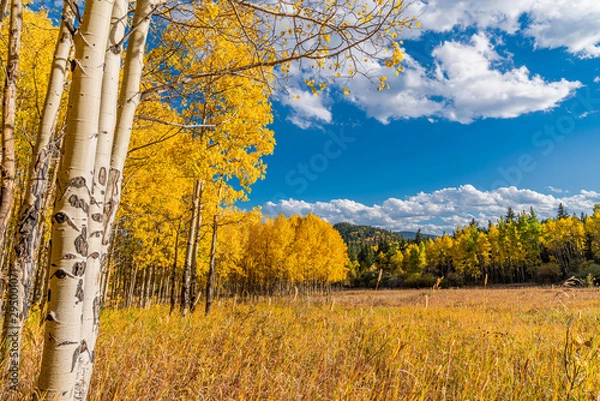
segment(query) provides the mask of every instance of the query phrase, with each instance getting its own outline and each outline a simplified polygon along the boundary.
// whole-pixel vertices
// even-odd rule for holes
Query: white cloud
[[[332,120],[332,112],[324,105],[325,96],[316,96],[309,92],[293,88],[289,92],[289,96],[282,97],[282,103],[290,107],[292,111],[288,118],[289,121],[303,129],[307,129],[312,127],[321,123],[330,123]]]
[[[565,47],[569,52],[585,58],[600,57],[600,3],[596,0],[579,0],[575,1],[565,0],[539,0],[534,2],[529,14],[531,22],[525,29],[524,33],[534,38],[536,46],[544,48],[556,48]]]
[[[446,40],[433,50],[433,65],[422,65],[407,54],[404,64],[406,70],[397,77],[372,59],[358,60],[359,70],[373,77],[386,76],[391,86],[390,91],[376,92],[376,83],[359,76],[347,83],[352,92],[351,99],[371,116],[384,124],[396,119],[428,118],[432,121],[443,119],[465,123],[487,118],[515,118],[527,113],[550,110],[573,94],[583,84],[565,80],[549,81],[539,75],[530,72],[526,66],[512,66],[510,58],[499,55],[490,39],[491,31],[531,37],[537,48],[561,48],[582,58],[600,57],[600,0],[579,0],[575,2],[563,0],[465,0],[418,0],[407,8],[406,15],[416,15],[422,23],[423,30],[406,30],[405,37],[418,37],[423,31],[448,32],[476,27],[480,31],[465,42]],[[295,90],[303,94],[300,102],[283,101],[294,110],[290,121],[303,128],[332,121],[328,91],[317,99],[309,99],[310,92]],[[298,80],[291,85],[302,88],[304,78],[313,76],[315,70],[307,71],[292,71]],[[498,44],[502,35],[494,40]]]
[[[552,186],[547,186],[548,190],[554,193],[561,194],[565,193],[569,193],[569,191],[568,190],[564,190],[560,188],[556,188]]]
[[[600,193],[583,190],[579,193],[571,196],[557,196],[545,194],[526,189],[518,189],[514,187],[505,187],[490,191],[481,191],[469,184],[456,188],[447,188],[429,193],[423,192],[405,199],[390,198],[380,204],[366,205],[347,199],[310,203],[295,199],[282,200],[277,203],[269,202],[264,206],[263,211],[271,215],[282,213],[287,215],[296,214],[304,215],[311,213],[322,217],[333,223],[346,222],[378,226],[397,231],[415,231],[420,228],[424,232],[434,234],[454,231],[457,225],[466,225],[474,218],[481,224],[487,224],[488,220],[494,221],[505,213],[510,206],[515,212],[526,211],[533,207],[539,218],[555,217],[558,204],[562,202],[570,213],[591,213],[595,204],[600,202]]]
[[[494,118],[514,118],[527,113],[550,110],[571,95],[577,88],[581,87],[581,83],[565,81],[548,82],[538,75],[532,75],[526,67],[513,68],[502,72],[501,68],[506,62],[495,50],[489,38],[483,32],[472,36],[468,44],[448,40],[433,50],[435,69],[428,71],[408,55],[405,62],[406,71],[397,76],[381,68],[379,74],[387,74],[392,89],[374,94],[372,83],[365,79],[357,78],[349,84],[353,94],[352,100],[367,112],[367,114],[383,123],[388,123],[392,120],[422,117],[439,117],[467,124],[477,119]]]
[[[598,76],[594,78],[594,83],[600,83],[600,76]]]
[[[564,48],[569,52],[584,58],[600,56],[600,3],[596,0],[506,0],[502,1],[492,0],[419,0],[408,8],[407,12],[412,15],[418,15],[424,30],[447,32],[457,27],[461,28],[476,27],[480,29],[499,29],[510,34],[521,32],[534,40],[536,46],[542,48]]]
[[[420,0],[409,6],[407,13],[411,15],[418,15],[424,30],[430,30],[440,32],[448,32],[456,27],[465,28],[474,26],[481,29],[494,28],[499,28],[509,33],[513,33],[520,29],[519,17],[530,10],[535,0],[507,0],[503,1],[491,0],[465,0],[461,1],[449,0]]]

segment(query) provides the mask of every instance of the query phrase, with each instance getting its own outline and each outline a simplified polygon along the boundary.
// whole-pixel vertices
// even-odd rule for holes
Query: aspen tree
[[[35,145],[33,158],[30,164],[29,177],[27,181],[15,231],[14,250],[14,261],[10,264],[9,281],[9,290],[11,306],[7,311],[12,312],[12,307],[16,307],[19,315],[18,322],[13,322],[9,314],[5,319],[3,339],[10,335],[15,341],[12,345],[10,366],[18,366],[20,358],[21,346],[21,337],[24,321],[29,305],[32,281],[36,274],[36,253],[39,242],[41,223],[43,219],[44,201],[48,185],[48,173],[53,150],[53,142],[56,123],[68,69],[68,59],[72,46],[72,36],[69,27],[72,26],[74,15],[67,5],[63,10],[62,20],[58,35],[45,101]]]
[[[172,271],[170,279],[171,290],[170,299],[170,310],[169,314],[172,314],[175,308],[176,304],[176,278],[177,268],[178,250],[179,238],[181,230],[182,219],[179,220],[177,231],[175,235],[174,254],[173,262]]]
[[[22,27],[23,22],[22,17],[23,9],[22,0],[11,0],[10,22],[8,44],[8,53],[5,71],[5,79],[2,109],[3,113],[2,130],[2,152],[0,178],[0,251],[4,251],[4,244],[8,224],[11,214],[13,203],[16,168],[15,163],[15,140],[14,136],[17,96],[17,82],[19,74],[19,55],[21,43]]]
[[[210,313],[214,296],[215,275],[216,271],[215,262],[217,239],[218,226],[219,204],[221,200],[223,189],[222,185],[219,185],[217,200],[213,217],[212,228],[212,235],[209,259],[209,268],[206,286],[206,293],[205,314],[207,317]]]
[[[74,38],[75,48],[74,68],[67,114],[67,129],[64,145],[64,154],[58,177],[58,191],[54,210],[52,235],[53,241],[49,277],[49,285],[43,355],[38,387],[49,399],[71,400],[74,395],[78,358],[81,353],[87,353],[93,358],[87,345],[80,337],[84,295],[84,278],[89,251],[88,232],[88,216],[96,142],[97,138],[104,58],[113,2],[106,0],[86,2],[84,15],[79,29]]]
[[[196,214],[196,231],[191,251],[192,255],[191,272],[190,301],[190,309],[192,313],[195,311],[198,297],[197,288],[198,251],[202,227],[203,211],[203,202],[204,182],[202,179],[199,183],[199,187],[198,206]]]
[[[195,181],[194,186],[192,202],[192,210],[190,221],[190,226],[187,243],[185,260],[181,286],[181,312],[183,316],[186,316],[188,312],[190,304],[190,286],[192,262],[198,220],[197,216],[198,210],[199,199],[203,190],[203,183],[199,181]]]
[[[124,68],[124,75],[118,102],[117,122],[111,156],[105,199],[104,216],[104,241],[108,243],[120,201],[121,191],[122,173],[128,151],[134,119],[134,115],[141,100],[140,85],[144,63],[144,55],[151,17],[158,4],[157,0],[141,0],[137,2],[133,22],[134,29],[129,38]]]
[[[102,274],[102,268],[106,266],[108,242],[104,240],[103,209],[108,173],[116,120],[116,103],[118,96],[119,73],[121,66],[121,43],[123,39],[127,22],[127,0],[115,0],[112,11],[111,26],[104,63],[98,127],[98,136],[94,160],[94,177],[91,184],[91,197],[88,214],[89,251],[87,257],[84,281],[83,316],[81,330],[81,339],[86,345],[90,352],[80,353],[77,364],[77,377],[74,400],[87,400],[93,365],[93,358],[99,326],[99,316],[102,296],[100,285]]]

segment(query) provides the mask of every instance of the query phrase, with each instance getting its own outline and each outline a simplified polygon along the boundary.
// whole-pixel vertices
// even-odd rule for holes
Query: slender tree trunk
[[[143,273],[141,279],[141,288],[139,288],[139,298],[137,303],[138,307],[143,307],[144,295],[146,288],[146,276],[148,271],[147,267],[143,269]]]
[[[34,258],[38,260],[38,270],[42,267],[43,271],[41,276],[42,280],[40,288],[42,289],[37,295],[34,302],[40,304],[40,310],[43,310],[42,306],[45,305],[47,286],[51,239],[44,242],[44,238],[49,227],[46,222],[46,214],[49,209],[54,198],[54,196],[59,167],[61,158],[59,153],[54,163],[54,169],[49,184],[42,209],[40,218],[38,223],[37,232],[39,232],[34,249],[37,254]]]
[[[48,287],[50,266],[50,262],[52,245],[52,240],[50,239],[47,246],[48,247],[46,255],[44,259],[45,273],[44,272],[42,292],[40,302],[40,309],[42,317],[46,315],[45,312],[48,300],[48,293],[49,295]]]
[[[5,77],[2,108],[3,113],[2,130],[2,149],[0,153],[0,272],[8,271],[8,293],[6,310],[0,308],[0,312],[6,313],[2,335],[0,343],[4,344],[0,353],[0,360],[5,360],[9,346],[15,345],[18,349],[16,353],[11,352],[8,364],[10,372],[17,372],[10,379],[14,389],[18,381],[18,368],[21,339],[20,332],[24,317],[20,311],[27,302],[24,298],[21,273],[5,268],[6,264],[10,261],[10,247],[5,246],[6,235],[13,210],[15,176],[16,170],[15,163],[14,130],[16,111],[18,70],[19,66],[19,56],[22,28],[22,0],[12,0],[11,5],[11,13],[8,42],[8,52],[6,64],[4,67]],[[1,19],[5,16],[8,2],[3,0],[0,5]],[[4,283],[1,294],[4,300]],[[11,334],[11,339],[6,338]],[[1,300],[0,307],[3,307]]]
[[[67,118],[67,129],[64,146],[64,154],[59,173],[58,184],[59,191],[54,208],[52,237],[53,241],[50,269],[48,307],[42,363],[38,386],[40,390],[49,400],[71,400],[74,396],[81,397],[80,393],[75,394],[75,388],[78,360],[82,353],[93,359],[86,340],[81,338],[86,263],[89,255],[88,228],[88,215],[91,197],[95,151],[97,139],[104,59],[113,1],[99,0],[85,3],[85,11],[80,28],[74,38],[76,51]]]
[[[141,99],[140,85],[144,63],[144,55],[151,17],[159,0],[138,0],[133,20],[134,30],[129,38],[125,61],[123,81],[118,103],[118,110],[115,134],[112,150],[105,198],[104,215],[104,242],[108,244],[112,230],[120,202],[123,170],[133,127],[134,116]]]
[[[192,263],[191,286],[190,291],[191,295],[190,302],[190,309],[193,314],[196,308],[198,295],[197,284],[197,267],[198,251],[201,232],[202,224],[203,201],[204,181],[199,181],[199,187],[198,208],[196,214],[197,221],[196,222],[196,227],[197,227],[192,249]]]
[[[0,252],[5,253],[4,242],[8,224],[11,215],[14,193],[15,169],[14,130],[16,110],[17,84],[22,26],[22,0],[12,0],[11,5],[10,28],[4,92],[2,142],[2,164],[0,174],[2,180],[0,188]],[[28,279],[25,272],[16,270],[11,268],[9,272],[7,304],[5,310],[5,315],[2,339],[3,346],[2,359],[8,355],[8,377],[11,387],[16,390],[18,385],[22,330],[29,295],[22,283]]]
[[[176,235],[175,241],[174,258],[171,277],[170,281],[171,285],[170,284],[171,289],[170,298],[170,310],[169,314],[172,314],[175,308],[176,304],[176,278],[177,267],[178,253],[178,247],[180,232],[181,230],[182,218],[180,218],[177,230]]]
[[[154,293],[155,289],[155,282],[156,276],[155,265],[151,265],[148,279],[148,283],[146,289],[145,298],[143,307],[146,308],[150,307],[152,297]]]
[[[133,272],[129,287],[129,294],[128,292],[126,307],[128,308],[132,306],[135,289],[137,275],[139,270],[137,266],[132,266]]]
[[[102,269],[104,280],[102,284],[102,294],[101,305],[103,305],[108,301],[109,297],[109,288],[111,277],[115,272],[116,267],[115,260],[115,247],[113,237],[117,235],[118,229],[111,238],[111,244],[109,244],[108,253],[108,257],[106,261],[106,265],[101,267]],[[117,274],[117,285],[120,276]],[[112,293],[115,291],[111,291],[111,295]]]
[[[194,185],[192,201],[192,215],[190,221],[190,226],[186,250],[186,255],[184,267],[184,272],[182,278],[181,305],[181,312],[183,316],[187,315],[190,304],[190,287],[192,264],[194,248],[194,243],[196,235],[196,229],[198,208],[201,186],[199,181],[195,181]]]
[[[215,208],[215,213],[213,217],[212,238],[211,242],[210,255],[209,269],[206,286],[205,314],[207,317],[210,313],[213,301],[214,291],[215,269],[216,248],[217,244],[218,217],[219,205],[221,194],[222,186],[218,194],[216,207]]]
[[[43,252],[43,249],[40,249],[38,253],[37,262],[38,267],[37,270],[36,279],[34,287],[33,296],[29,304],[35,305],[40,303],[43,294],[44,282],[47,275],[47,264],[43,262],[47,252]],[[43,235],[45,230],[40,233]]]
[[[46,276],[45,271],[37,275],[36,262],[41,236],[40,230],[43,225],[45,208],[44,196],[48,196],[47,192],[48,182],[48,172],[54,147],[53,142],[55,127],[67,72],[68,58],[72,45],[72,39],[71,34],[67,28],[67,21],[74,18],[69,7],[64,7],[63,14],[63,22],[60,28],[57,42],[41,121],[31,163],[29,175],[20,209],[15,231],[14,254],[14,261],[10,266],[10,286],[9,293],[14,295],[11,299],[11,307],[16,302],[20,316],[16,325],[11,328],[5,327],[5,333],[12,332],[12,338],[17,341],[12,343],[11,366],[17,366],[20,357],[21,345],[20,340],[24,322],[28,311],[30,298],[35,297],[31,290],[32,279],[37,276],[42,278]],[[11,22],[14,17],[20,20],[21,8],[17,3],[16,10],[14,4],[11,16]],[[37,287],[41,285],[41,280],[38,280]],[[11,33],[15,29],[11,24]],[[7,319],[6,324],[11,320]]]
[[[11,0],[10,26],[7,63],[5,69],[5,80],[3,104],[2,149],[2,164],[0,174],[2,181],[0,187],[0,251],[4,251],[4,244],[8,223],[11,216],[14,194],[15,175],[16,171],[15,164],[14,132],[16,111],[17,91],[17,83],[19,72],[19,55],[21,43],[22,25],[22,0]]]
[[[160,269],[160,278],[158,284],[157,300],[157,304],[162,304],[163,302],[164,281],[164,275],[162,269]]]
[[[104,277],[101,289],[101,306],[102,304],[103,306],[107,299],[109,283],[110,282],[111,274],[112,269],[108,266],[107,266],[104,273],[103,272],[103,277]]]

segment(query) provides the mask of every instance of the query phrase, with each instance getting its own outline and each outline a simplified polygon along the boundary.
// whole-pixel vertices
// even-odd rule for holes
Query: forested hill
[[[334,224],[334,227],[340,234],[346,243],[355,242],[367,242],[376,243],[382,240],[386,240],[394,242],[401,242],[407,240],[414,240],[418,237],[423,239],[426,238],[436,239],[436,235],[422,234],[419,232],[411,232],[407,231],[397,232],[376,227],[363,225],[356,225],[345,222]]]
[[[368,285],[363,279],[363,273],[367,273],[367,281],[373,278],[369,276],[373,271],[377,272],[376,266],[386,266],[393,270],[391,266],[397,266],[401,261],[399,256],[411,244],[417,246],[422,242],[430,238],[436,238],[435,236],[429,235],[422,235],[419,231],[415,233],[404,232],[400,233],[380,228],[363,225],[356,225],[346,222],[334,224],[334,227],[340,234],[348,248],[348,255],[351,261],[351,269],[350,278],[353,284],[359,286]]]

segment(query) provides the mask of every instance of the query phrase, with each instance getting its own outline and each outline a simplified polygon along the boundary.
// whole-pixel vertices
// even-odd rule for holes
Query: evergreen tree
[[[560,203],[558,207],[557,218],[558,219],[565,219],[570,217],[563,203]]]
[[[423,240],[423,236],[421,232],[421,229],[419,228],[416,233],[415,240],[415,242],[418,246]]]

